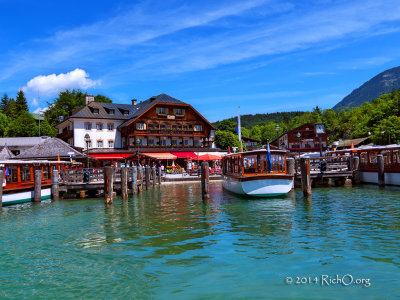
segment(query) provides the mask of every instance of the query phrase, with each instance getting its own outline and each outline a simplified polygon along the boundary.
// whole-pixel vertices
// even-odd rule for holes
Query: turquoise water
[[[201,200],[199,183],[179,185],[168,185],[144,192],[128,201],[117,199],[112,207],[105,208],[102,199],[51,201],[5,207],[0,214],[0,298],[39,298],[176,299],[392,299],[400,296],[400,189],[388,188],[381,190],[374,186],[365,186],[361,188],[329,188],[313,189],[312,199],[304,199],[300,190],[280,198],[247,200],[224,192],[219,184],[212,184],[210,188],[211,200],[205,205]],[[353,283],[348,285],[331,283],[337,275],[348,284],[353,276]]]

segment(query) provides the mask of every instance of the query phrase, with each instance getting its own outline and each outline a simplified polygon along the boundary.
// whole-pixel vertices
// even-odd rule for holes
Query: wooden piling
[[[140,180],[140,184],[138,188],[138,192],[141,192],[143,190],[144,180],[144,175],[143,168],[144,167],[140,166],[138,168],[138,175]]]
[[[161,167],[158,167],[158,171],[157,169],[158,173],[158,184],[161,185],[162,174],[162,170]]]
[[[42,175],[42,171],[40,167],[35,167],[34,170],[34,202],[41,202],[41,187]]]
[[[111,205],[113,202],[114,191],[113,191],[114,171],[114,170],[112,167],[108,166],[109,167],[104,167],[104,201],[106,205]]]
[[[378,154],[380,155],[377,155],[378,173],[378,184],[380,187],[384,187],[385,186],[385,182],[384,165],[384,158],[382,154]]]
[[[2,209],[2,202],[3,188],[4,174],[4,170],[0,170],[0,184],[1,182],[0,187],[0,212]]]
[[[360,176],[359,163],[360,161],[358,156],[355,156],[352,158],[353,174],[352,178],[353,184],[358,185],[360,182]]]
[[[150,166],[146,165],[145,168],[145,185],[147,191],[150,187]]]
[[[122,167],[121,170],[121,196],[123,200],[127,200],[128,198],[128,178],[127,167]]]
[[[311,187],[310,168],[310,158],[301,158],[300,162],[301,170],[301,180],[302,188],[304,196],[309,196],[312,194]]]
[[[52,199],[54,200],[58,200],[59,198],[59,180],[58,182],[59,176],[59,171],[57,170],[53,170],[52,177]]]
[[[202,199],[204,200],[208,200],[209,198],[209,166],[208,162],[202,162],[201,167],[201,183]]]
[[[152,183],[153,187],[155,187],[157,179],[156,181],[156,167],[153,166],[151,169],[152,173]]]
[[[138,191],[137,190],[137,174],[138,168],[135,166],[134,165],[132,172],[132,194],[136,195]]]
[[[295,171],[295,159],[293,158],[287,158],[286,162],[287,170],[289,175],[293,176],[293,185],[291,190],[294,190]]]

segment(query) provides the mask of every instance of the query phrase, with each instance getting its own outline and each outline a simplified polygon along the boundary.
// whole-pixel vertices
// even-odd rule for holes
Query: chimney
[[[132,99],[131,102],[132,100],[132,105],[135,105],[133,106],[137,105],[137,99]]]
[[[85,104],[87,105],[91,103],[92,102],[94,102],[94,96],[92,95],[86,95],[85,100]]]

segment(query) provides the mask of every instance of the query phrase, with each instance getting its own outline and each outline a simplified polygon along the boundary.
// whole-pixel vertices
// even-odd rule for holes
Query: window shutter
[[[143,129],[146,130],[146,123],[143,124]]]
[[[160,112],[160,108],[158,107],[156,107],[156,113],[159,114]]]
[[[182,115],[185,115],[185,109],[182,109]]]

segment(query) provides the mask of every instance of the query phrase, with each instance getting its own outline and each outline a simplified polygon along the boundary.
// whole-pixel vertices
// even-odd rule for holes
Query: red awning
[[[205,154],[200,156],[196,159],[201,160],[207,161],[214,160],[222,160],[222,157],[217,155],[209,154]]]
[[[123,153],[102,153],[100,154],[89,154],[89,156],[100,160],[104,160],[121,159],[125,158],[128,156],[132,154],[126,153],[127,154]]]
[[[193,152],[170,152],[174,155],[178,157],[176,158],[186,158],[184,159],[191,158],[197,158],[197,155]]]

